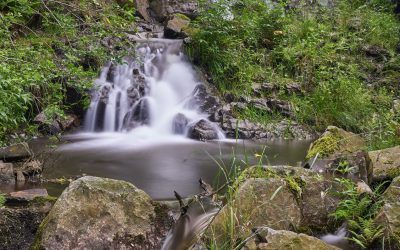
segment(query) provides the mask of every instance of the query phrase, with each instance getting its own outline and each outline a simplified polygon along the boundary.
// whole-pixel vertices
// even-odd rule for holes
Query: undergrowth
[[[121,34],[126,31],[133,30],[134,16],[134,11],[130,5],[121,6],[114,2],[102,0],[69,1],[65,0],[8,0],[0,2],[0,145],[8,142],[13,134],[18,135],[20,130],[31,135],[36,134],[36,127],[31,124],[33,119],[39,112],[44,112],[50,121],[57,116],[62,116],[67,112],[76,112],[88,103],[88,90],[100,67],[105,63],[106,59],[117,59],[123,56],[126,51],[119,51],[113,48],[120,47],[130,42],[123,39]],[[101,40],[108,37],[112,38],[117,41],[111,49],[101,44]]]
[[[252,95],[252,87],[267,82],[282,87],[295,82],[305,91],[304,95],[263,92],[263,98],[272,97],[290,101],[294,108],[294,120],[322,132],[330,124],[355,132],[364,134],[369,140],[370,149],[377,149],[400,144],[400,114],[392,110],[392,100],[399,97],[398,83],[400,79],[400,57],[399,53],[400,31],[400,20],[394,13],[394,6],[390,1],[378,0],[341,0],[330,6],[310,5],[301,0],[294,8],[282,2],[269,4],[262,0],[240,0],[234,1],[220,0],[211,5],[204,3],[200,17],[193,23],[190,32],[192,39],[186,48],[193,61],[206,69],[212,77],[214,84],[224,93],[232,93],[238,98]],[[266,115],[249,107],[243,112],[252,119],[265,124],[275,119],[270,115]]]

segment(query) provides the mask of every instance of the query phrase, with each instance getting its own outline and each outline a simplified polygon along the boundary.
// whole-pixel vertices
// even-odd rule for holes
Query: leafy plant
[[[345,179],[335,179],[343,186],[343,191],[337,194],[342,198],[336,210],[332,215],[335,219],[337,221],[341,223],[346,222],[350,233],[349,239],[362,248],[367,248],[382,238],[383,232],[383,227],[378,225],[374,221],[375,217],[384,203],[381,199],[381,195],[383,192],[387,182],[384,182],[375,187],[373,194],[365,193],[358,193],[356,185],[351,180]]]

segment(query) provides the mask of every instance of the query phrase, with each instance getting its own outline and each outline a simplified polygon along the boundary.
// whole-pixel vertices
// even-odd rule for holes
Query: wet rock
[[[0,160],[10,161],[13,160],[19,160],[23,159],[28,158],[31,156],[31,151],[28,144],[24,142],[25,143],[20,143],[5,147],[0,148]]]
[[[300,85],[296,83],[290,83],[292,84],[287,84],[284,89],[285,93],[288,95],[302,95],[303,93],[302,89]]]
[[[370,166],[373,170],[373,180],[381,180],[392,179],[400,175],[400,145],[395,147],[389,148],[381,150],[373,151],[368,152],[369,162]]]
[[[0,208],[0,249],[30,249],[40,224],[50,210],[53,203],[53,199],[38,197],[27,203],[27,206],[19,207],[6,207]]]
[[[221,103],[219,99],[215,94],[212,89],[208,88],[203,84],[201,84],[196,86],[195,90],[193,91],[192,98],[188,101],[187,105],[189,108],[198,107],[202,113],[209,114],[207,115],[212,115],[222,107]]]
[[[184,115],[184,114],[180,113],[174,116],[173,122],[172,129],[174,134],[184,134],[186,127],[189,122],[188,118]]]
[[[375,221],[384,228],[385,240],[385,246],[389,247],[386,249],[400,249],[400,177],[396,177],[388,188],[383,195],[384,204],[376,218]]]
[[[117,65],[116,65],[112,63],[111,63],[109,67],[109,69],[107,73],[106,80],[109,82],[113,82],[116,74],[117,69]]]
[[[203,119],[201,119],[201,120],[197,122],[189,128],[188,134],[189,138],[203,141],[210,140],[218,139],[218,133],[215,126],[208,121]]]
[[[365,147],[365,143],[364,139],[360,136],[350,132],[344,130],[334,126],[329,126],[323,134],[316,141],[312,143],[307,153],[306,159],[310,159],[314,157],[318,154],[318,158],[324,158],[333,157],[339,154],[351,154],[363,149]]]
[[[47,190],[45,189],[30,189],[26,190],[19,191],[13,192],[12,192],[8,195],[12,198],[28,200],[32,200],[37,197],[47,197],[48,195]]]
[[[285,249],[308,250],[339,250],[339,248],[329,245],[323,241],[317,238],[303,234],[298,234],[294,232],[283,230],[275,230],[271,228],[267,227],[260,227],[252,229],[256,236],[245,244],[249,250],[256,249]]]
[[[127,90],[127,94],[130,100],[129,101],[129,105],[132,106],[141,96],[138,89],[133,86],[130,86]]]
[[[188,35],[184,32],[188,27],[190,20],[189,18],[182,14],[174,14],[174,15],[171,20],[168,21],[164,31],[164,34],[165,38],[175,39],[180,38],[184,38]]]
[[[0,161],[0,183],[5,183],[14,184],[15,182],[15,178],[14,174],[13,165],[12,163],[5,163],[2,161]]]
[[[38,233],[33,249],[70,249],[79,248],[102,249],[159,249],[166,230],[160,227],[157,220],[159,218],[160,208],[154,204],[146,193],[127,182],[97,177],[86,176],[71,183],[67,189],[63,192],[42,224]]]

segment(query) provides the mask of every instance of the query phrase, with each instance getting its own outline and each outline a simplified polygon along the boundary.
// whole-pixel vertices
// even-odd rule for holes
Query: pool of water
[[[261,159],[266,163],[274,165],[280,164],[297,165],[303,160],[310,143],[309,141],[277,141],[259,142],[228,140],[220,141],[202,142],[179,138],[160,139],[144,143],[128,142],[126,137],[122,135],[108,135],[99,136],[75,136],[68,138],[68,142],[61,146],[46,158],[44,176],[48,178],[71,177],[83,174],[125,180],[132,183],[149,194],[153,199],[174,199],[174,190],[183,196],[189,196],[200,192],[198,182],[201,178],[215,187],[226,181],[225,173],[229,173],[232,165],[244,167],[256,164]]]

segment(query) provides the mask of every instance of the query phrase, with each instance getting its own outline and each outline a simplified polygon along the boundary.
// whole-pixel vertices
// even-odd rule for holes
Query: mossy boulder
[[[388,246],[388,249],[400,249],[400,176],[394,179],[391,184],[388,188],[383,195],[384,204],[381,210],[376,219],[376,222],[382,226],[383,226],[385,234],[385,246]]]
[[[190,21],[190,20],[187,16],[178,13],[173,15],[172,19],[168,21],[166,26],[165,29],[164,36],[167,38],[173,38],[171,39],[179,38],[183,38],[187,36],[186,32],[184,31],[188,28]]]
[[[333,192],[341,190],[341,186],[337,183],[324,177],[313,171],[301,168],[286,166],[274,166],[270,167],[253,167],[243,172],[234,185],[237,190],[234,194],[232,201],[227,204],[216,217],[205,236],[216,240],[216,244],[222,246],[227,239],[232,237],[232,227],[235,234],[233,237],[243,239],[247,237],[251,234],[251,230],[256,227],[267,226],[276,230],[291,230],[309,232],[319,232],[326,231],[331,223],[331,217],[328,216],[335,211],[339,201]]]
[[[344,130],[334,126],[329,126],[326,130],[321,136],[321,137],[311,144],[309,149],[307,153],[306,159],[310,159],[314,157],[318,154],[319,158],[331,158],[336,155],[343,154],[351,154],[363,149],[365,146],[365,141],[362,137],[358,135]]]
[[[381,150],[373,151],[368,152],[369,163],[373,171],[373,180],[379,180],[392,179],[400,175],[400,146],[395,147],[389,148]]]
[[[72,182],[68,188],[63,192],[46,218],[41,225],[33,249],[104,249],[158,248],[163,236],[155,234],[151,232],[163,232],[156,225],[157,215],[159,211],[147,194],[129,183],[123,181],[87,176]]]
[[[314,237],[303,234],[298,234],[290,231],[280,230],[276,230],[266,227],[254,229],[256,237],[249,241],[248,241],[246,245],[247,249],[252,250],[259,250],[263,249],[267,250],[284,249],[309,250],[339,250],[339,248],[329,245],[323,241]]]

